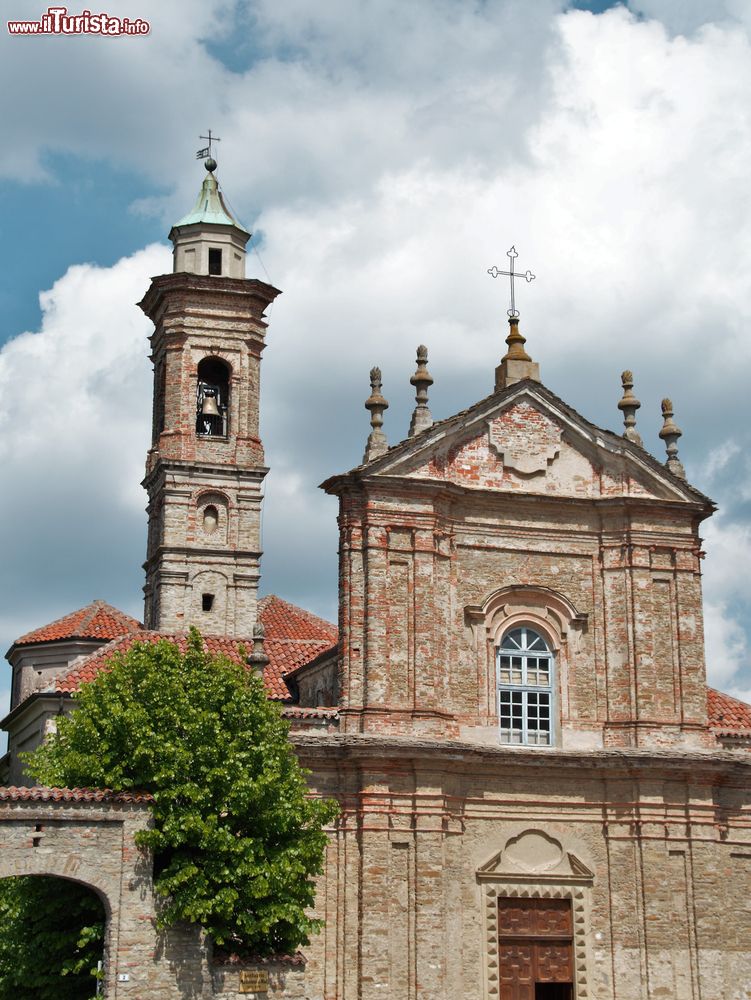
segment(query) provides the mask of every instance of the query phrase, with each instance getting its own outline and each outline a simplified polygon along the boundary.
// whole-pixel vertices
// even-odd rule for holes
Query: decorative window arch
[[[551,746],[555,741],[555,660],[553,651],[541,632],[528,624],[518,624],[505,631],[497,648],[498,719],[501,744]]]
[[[478,675],[478,715],[481,726],[498,729],[501,715],[500,689],[524,688],[550,691],[550,742],[532,742],[531,746],[560,745],[565,722],[569,717],[569,675],[571,660],[581,651],[583,634],[587,631],[588,614],[578,610],[566,596],[549,588],[524,584],[516,584],[497,589],[488,595],[482,604],[465,606],[465,621],[471,631]],[[547,651],[530,649],[529,641],[521,651],[509,645],[508,653],[534,658],[535,653],[551,658],[551,683],[549,687],[526,684],[522,663],[522,683],[510,679],[506,681],[501,675],[501,654],[508,651],[503,647],[507,637],[521,628],[529,629],[540,637]],[[503,743],[525,745],[521,740],[512,740],[503,733]],[[526,666],[538,670],[539,666],[527,662]],[[526,727],[539,732],[540,727]]]

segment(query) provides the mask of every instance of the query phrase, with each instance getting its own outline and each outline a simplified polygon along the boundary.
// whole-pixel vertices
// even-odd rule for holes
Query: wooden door
[[[553,1000],[573,998],[573,941],[571,903],[566,899],[498,898],[500,1000]]]

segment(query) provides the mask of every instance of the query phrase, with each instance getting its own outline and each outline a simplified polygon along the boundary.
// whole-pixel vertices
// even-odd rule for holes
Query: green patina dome
[[[233,226],[245,233],[250,233],[232,214],[226,204],[214,173],[210,172],[204,180],[198,197],[192,210],[175,224],[175,228],[198,224],[209,224]]]

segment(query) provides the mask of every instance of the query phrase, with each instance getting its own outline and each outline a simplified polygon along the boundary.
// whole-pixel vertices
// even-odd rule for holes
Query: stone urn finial
[[[623,412],[625,429],[622,437],[642,447],[644,442],[636,429],[636,411],[641,407],[641,403],[635,396],[633,392],[634,379],[631,371],[627,370],[622,372],[621,379],[623,390],[623,395],[617,405],[619,409]]]
[[[371,394],[364,404],[365,408],[369,410],[370,414],[371,432],[368,438],[364,455],[363,462],[367,463],[385,453],[388,449],[387,439],[382,429],[383,423],[383,413],[390,406],[381,393],[382,383],[382,377],[380,368],[376,366],[371,369],[370,374]]]
[[[428,348],[421,344],[417,349],[417,368],[414,375],[410,379],[410,383],[415,387],[416,393],[415,397],[416,406],[412,416],[409,431],[410,437],[432,426],[433,419],[428,406],[428,391],[434,380],[427,369],[428,357]]]
[[[268,656],[265,651],[265,631],[262,623],[259,621],[253,626],[253,649],[247,661],[254,672],[263,677],[264,671],[270,661]]]
[[[495,370],[495,390],[501,390],[523,379],[529,379],[539,382],[540,378],[539,364],[533,361],[525,348],[526,339],[519,330],[519,318],[517,314],[509,317],[509,332],[506,338],[507,352],[502,358],[500,363]]]
[[[678,449],[677,442],[683,433],[673,420],[674,411],[672,402],[668,397],[662,400],[661,407],[663,418],[663,426],[659,433],[660,438],[664,440],[666,445],[667,459],[665,464],[672,473],[685,480],[686,476],[684,468],[678,457]]]

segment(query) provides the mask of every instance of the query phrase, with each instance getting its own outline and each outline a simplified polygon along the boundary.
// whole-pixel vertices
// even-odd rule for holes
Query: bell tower
[[[156,277],[139,305],[155,325],[150,342],[154,376],[152,443],[147,458],[144,485],[149,497],[144,620],[147,628],[168,632],[181,631],[194,624],[207,633],[250,636],[255,624],[260,555],[261,486],[267,472],[259,430],[260,361],[265,342],[265,310],[280,292],[266,283],[245,277],[245,248],[250,235],[228,209],[215,175],[216,163],[211,157],[204,163],[208,172],[193,210],[173,226],[169,235],[173,245],[173,273]]]

